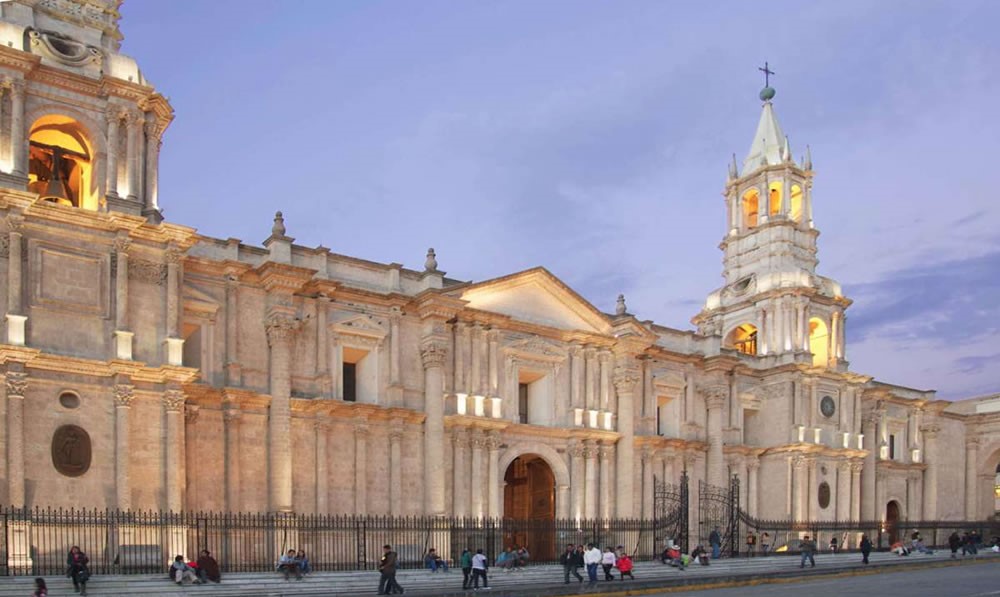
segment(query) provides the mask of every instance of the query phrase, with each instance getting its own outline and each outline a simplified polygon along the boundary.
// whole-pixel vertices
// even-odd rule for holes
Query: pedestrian
[[[585,570],[585,562],[584,558],[585,550],[585,546],[582,544],[578,544],[576,550],[574,554],[574,570],[578,571],[579,569],[584,568]]]
[[[746,539],[747,551],[747,558],[753,557],[756,547],[757,538],[752,531],[749,531]]]
[[[89,559],[85,553],[77,546],[72,546],[67,557],[67,575],[71,577],[74,587],[75,592],[86,595],[86,584],[89,579],[90,575],[88,567]]]
[[[569,584],[570,580],[569,579],[571,574],[577,578],[578,582],[582,582],[582,577],[577,570],[578,566],[576,561],[578,556],[574,544],[568,544],[564,553],[560,555],[560,563],[563,567],[564,577],[564,584]]]
[[[616,565],[620,573],[620,580],[624,581],[624,576],[628,575],[630,579],[634,580],[633,571],[633,563],[629,555],[623,552],[617,560]]]
[[[611,547],[607,545],[602,555],[601,563],[606,581],[613,581],[614,577],[611,572],[615,565],[616,561],[616,557]]]
[[[720,557],[721,547],[721,537],[718,527],[714,527],[709,536],[709,541],[712,551],[712,559],[717,559]]]
[[[35,578],[35,590],[33,593],[33,597],[48,597],[47,587],[44,578]]]
[[[296,550],[290,549],[288,552],[280,557],[277,567],[277,571],[283,574],[285,580],[288,581],[291,573],[294,573],[297,581],[303,580],[301,568],[296,556]]]
[[[312,571],[311,566],[308,558],[306,554],[303,550],[299,550],[296,555],[296,559],[299,564],[299,567],[303,575],[309,575]]]
[[[957,552],[962,542],[961,538],[957,531],[953,531],[953,533],[949,536],[948,541],[949,547],[951,551],[951,558],[954,559],[957,557]]]
[[[460,564],[463,574],[463,590],[471,589],[472,561],[472,554],[470,549],[464,549],[460,557]]]
[[[764,532],[761,536],[762,555],[765,556],[769,555],[770,550],[771,546],[771,541],[770,536],[768,532]]]
[[[217,562],[208,550],[202,550],[197,560],[197,573],[200,579],[204,583],[208,581],[215,583],[221,583],[221,575],[219,566]]]
[[[977,551],[975,543],[975,539],[973,534],[967,531],[963,536],[962,555],[977,555]]]
[[[184,580],[190,580],[195,584],[202,584],[194,568],[186,563],[182,555],[177,555],[172,563],[170,571],[170,579],[178,585],[182,585]]]
[[[709,565],[710,563],[709,556],[705,549],[701,545],[697,545],[690,555],[691,559],[702,565]],[[683,556],[681,556],[682,563],[681,568],[682,570],[684,568],[683,563]]]
[[[424,558],[425,566],[430,569],[432,573],[442,570],[444,573],[448,572],[448,566],[446,561],[438,555],[435,548],[430,548]]]
[[[830,547],[830,551],[834,554],[838,553],[838,540],[836,536],[832,536],[830,540],[829,547]]]
[[[872,548],[872,543],[867,534],[862,534],[862,535],[859,547],[863,557],[863,564],[869,564],[869,556],[871,552]]]
[[[805,563],[808,558],[812,568],[815,567],[814,555],[816,548],[815,542],[810,539],[809,535],[805,535],[803,539],[800,541],[801,559],[800,568],[804,568]]]
[[[401,594],[404,592],[403,588],[399,585],[395,578],[398,561],[398,557],[389,544],[383,545],[383,555],[379,564],[380,580],[378,590],[378,595]]]
[[[583,555],[588,577],[589,585],[592,586],[597,583],[597,566],[601,563],[602,557],[600,550],[591,543],[589,543],[586,550]]]
[[[483,548],[478,548],[475,555],[472,558],[473,586],[473,590],[479,590],[479,579],[482,579],[484,589],[489,589],[488,583],[487,572],[488,566],[487,559],[483,552]]]

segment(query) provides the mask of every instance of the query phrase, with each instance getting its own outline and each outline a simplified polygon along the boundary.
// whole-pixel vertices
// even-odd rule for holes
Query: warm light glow
[[[810,351],[813,355],[813,366],[827,366],[829,361],[828,348],[828,342],[829,338],[827,326],[824,321],[818,318],[813,318],[809,320],[809,343]]]
[[[745,228],[752,228],[758,226],[759,204],[759,192],[755,189],[750,189],[744,193],[742,200],[743,218]]]
[[[458,415],[463,415],[467,414],[467,405],[466,401],[467,395],[463,393],[456,393],[456,411]]]
[[[768,197],[769,201],[769,215],[773,216],[781,213],[782,201],[782,183],[779,181],[774,181],[769,183],[769,193]]]
[[[737,326],[727,336],[724,344],[727,348],[731,348],[745,354],[754,356],[758,354],[757,339],[758,332],[756,327],[748,323]]]
[[[802,218],[803,206],[803,193],[800,185],[793,184],[791,187],[790,200],[790,218],[798,222],[800,222]]]
[[[63,115],[48,115],[38,119],[31,127],[29,137],[29,178],[28,189],[44,196],[50,189],[50,181],[61,180],[65,186],[66,198],[51,200],[58,203],[93,210],[98,210],[97,182],[94,178],[92,149],[82,127],[77,121]]]
[[[484,400],[484,396],[477,395],[473,397],[474,403],[474,415],[481,417],[485,415]]]

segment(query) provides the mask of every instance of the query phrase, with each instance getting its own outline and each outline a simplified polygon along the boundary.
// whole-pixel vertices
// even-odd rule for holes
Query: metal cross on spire
[[[768,62],[766,60],[763,68],[759,67],[757,69],[765,74],[765,87],[769,87],[769,76],[775,74],[774,71],[769,70]]]

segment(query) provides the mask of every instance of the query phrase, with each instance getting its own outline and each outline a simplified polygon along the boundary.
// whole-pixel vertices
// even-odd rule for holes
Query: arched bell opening
[[[62,115],[52,114],[41,117],[32,124],[29,135],[29,157],[28,190],[39,194],[42,200],[64,205],[94,210],[98,209],[98,195],[95,189],[92,146],[82,125],[72,118]]]

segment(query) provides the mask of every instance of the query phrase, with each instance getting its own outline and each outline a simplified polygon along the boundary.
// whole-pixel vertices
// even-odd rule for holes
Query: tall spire
[[[745,175],[761,166],[780,164],[784,162],[786,139],[774,113],[772,102],[768,99],[764,103],[762,112],[751,147],[744,161],[741,174]]]

